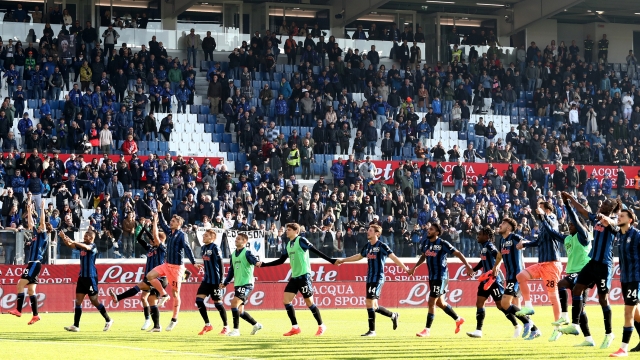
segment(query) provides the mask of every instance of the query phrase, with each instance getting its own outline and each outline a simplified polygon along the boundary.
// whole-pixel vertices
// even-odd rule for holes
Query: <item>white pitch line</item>
[[[254,358],[244,357],[228,356],[216,354],[210,354],[170,350],[166,350],[150,348],[144,348],[114,345],[94,343],[89,343],[81,342],[83,343],[62,341],[58,342],[50,341],[38,341],[34,342],[33,340],[5,339],[0,338],[0,342],[27,342],[31,344],[53,344],[53,345],[72,344],[86,346],[100,347],[118,349],[161,353],[166,354],[192,356],[205,357],[224,359],[249,360],[259,360]]]

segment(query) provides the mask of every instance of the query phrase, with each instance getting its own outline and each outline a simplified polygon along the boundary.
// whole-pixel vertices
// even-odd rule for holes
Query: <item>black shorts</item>
[[[480,283],[477,292],[477,296],[480,297],[489,298],[490,295],[496,303],[501,301],[502,297],[505,292],[504,288],[500,280],[496,280],[489,289],[485,290],[484,287],[486,281]]]
[[[437,298],[447,293],[448,287],[448,279],[443,279],[439,280],[429,280],[429,289],[430,291],[429,296],[435,298]]]
[[[639,297],[640,289],[640,282],[628,282],[626,283],[621,283],[622,293],[623,291],[624,304],[628,306],[634,306],[640,303]]]
[[[201,283],[197,291],[197,295],[205,295],[210,296],[211,300],[218,301],[222,300],[223,291],[224,290],[219,288],[219,284],[214,284],[204,283],[205,282]]]
[[[249,295],[253,289],[253,285],[248,284],[250,285],[236,286],[234,288],[234,296],[238,298],[242,301],[242,305],[244,305],[248,299]]]
[[[591,260],[590,260],[579,273],[577,279],[576,284],[580,284],[591,288],[596,285],[598,289],[598,294],[608,294],[611,287],[611,281],[613,273],[613,269],[612,266]]]
[[[578,273],[572,273],[574,274],[569,274],[560,281],[565,281],[570,285],[566,287],[569,289],[573,289],[577,281],[578,275]]]
[[[98,279],[94,277],[79,277],[77,283],[76,290],[76,294],[83,294],[91,296],[94,296],[98,294]]]
[[[285,288],[284,293],[290,293],[297,294],[299,291],[305,299],[313,296],[314,293],[310,275],[308,274],[295,278],[291,278]]]
[[[150,289],[147,291],[151,294],[149,295],[152,296],[159,297],[160,295],[159,291],[153,287],[149,280],[148,280],[146,276],[145,277],[143,281],[143,282],[148,285]],[[159,277],[158,280],[160,281],[163,288],[165,290],[168,285],[168,281],[166,277]]]
[[[34,262],[29,262],[23,272],[21,279],[25,279],[28,280],[28,284],[38,284],[38,276],[41,270],[41,263],[38,261],[32,261]]]
[[[384,281],[380,281],[376,282],[366,283],[366,299],[375,300],[379,299],[383,285],[384,285]]]
[[[520,292],[519,285],[518,281],[515,279],[505,280],[504,294],[502,295],[507,295],[509,296],[516,297],[520,296]]]

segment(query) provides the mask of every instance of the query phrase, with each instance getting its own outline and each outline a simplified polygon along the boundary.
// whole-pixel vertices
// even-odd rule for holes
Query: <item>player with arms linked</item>
[[[240,336],[239,325],[239,319],[241,318],[254,326],[250,335],[254,335],[264,327],[261,324],[256,322],[248,312],[244,311],[244,307],[254,286],[254,267],[260,264],[258,259],[247,246],[248,240],[248,236],[243,233],[239,233],[235,241],[236,249],[231,255],[231,265],[228,273],[223,283],[219,285],[220,290],[225,288],[233,278],[234,284],[234,296],[231,301],[233,322],[233,330],[226,335],[229,336]]]
[[[313,287],[311,277],[311,267],[309,257],[309,250],[330,263],[335,264],[335,260],[316,249],[306,238],[299,236],[300,230],[300,226],[295,223],[290,223],[285,225],[285,232],[289,241],[286,245],[285,250],[279,259],[266,263],[261,263],[258,267],[278,266],[285,263],[286,259],[289,258],[291,269],[291,277],[285,289],[283,302],[292,325],[292,330],[282,335],[287,336],[291,336],[299,334],[301,330],[298,325],[294,309],[292,302],[298,292],[301,293],[306,304],[316,320],[318,325],[318,329],[315,335],[320,337],[326,329],[321,317],[320,311],[314,302],[313,295]]]
[[[633,332],[632,321],[640,335],[640,312],[638,308],[640,288],[640,231],[632,225],[637,221],[635,214],[631,210],[623,209],[620,213],[618,219],[618,224],[620,231],[618,235],[620,278],[624,301],[624,324],[621,348],[617,351],[609,356],[612,357],[624,357],[628,356],[628,346]],[[629,351],[631,352],[640,352],[640,344]]]
[[[368,264],[368,268],[366,284],[366,303],[368,316],[369,330],[361,336],[376,336],[375,325],[376,312],[384,316],[391,318],[393,325],[393,329],[396,330],[398,322],[398,314],[378,305],[378,302],[385,279],[384,270],[387,257],[393,260],[395,264],[402,268],[407,272],[410,271],[396,256],[386,243],[379,241],[379,237],[382,232],[382,228],[378,225],[371,225],[367,232],[368,243],[362,249],[360,253],[347,258],[336,260],[335,264],[338,265],[349,262],[356,262],[366,257]]]
[[[77,282],[74,318],[74,322],[72,326],[65,327],[64,329],[71,332],[80,332],[79,326],[82,313],[82,303],[86,296],[88,295],[91,302],[99,311],[106,321],[103,331],[108,331],[113,323],[106,310],[103,304],[98,301],[98,275],[95,263],[98,253],[97,248],[94,242],[96,234],[91,226],[85,233],[83,242],[74,242],[62,232],[59,233],[64,244],[70,248],[80,250],[80,272]]]
[[[585,289],[597,286],[600,304],[602,308],[605,327],[605,337],[600,348],[604,349],[609,347],[614,337],[611,325],[611,311],[608,298],[613,272],[613,248],[615,239],[619,231],[617,224],[617,216],[622,207],[621,199],[606,199],[595,214],[587,211],[570,193],[565,196],[573,208],[583,217],[587,218],[594,224],[592,249],[589,254],[590,261],[585,265],[579,273],[572,291],[572,315],[571,324],[559,329],[563,334],[580,335],[580,317],[583,312],[586,300],[583,296]]]
[[[503,262],[506,270],[504,291],[501,302],[503,308],[507,317],[511,320],[514,316],[524,324],[524,330],[519,326],[515,326],[513,338],[518,338],[521,332],[524,339],[536,338],[539,331],[532,320],[528,316],[516,315],[520,308],[520,291],[517,276],[524,268],[524,262],[521,249],[516,246],[524,239],[521,236],[513,232],[517,227],[517,222],[511,218],[504,218],[498,228],[498,233],[502,238],[498,247],[500,251],[497,253],[495,262],[491,273],[495,274],[499,272],[500,264]]]
[[[481,245],[480,262],[473,268],[474,272],[482,269],[483,275],[479,278],[480,282],[478,287],[476,305],[477,309],[476,314],[477,326],[475,331],[466,333],[469,337],[478,338],[482,338],[482,329],[485,317],[485,303],[491,295],[498,309],[502,311],[519,333],[520,330],[516,318],[514,314],[508,313],[502,303],[502,299],[504,292],[504,276],[501,271],[493,272],[494,266],[499,252],[494,243],[494,231],[491,227],[487,226],[477,234],[477,242]]]
[[[41,211],[38,229],[35,228],[32,212],[33,208],[32,202],[27,202],[26,206],[28,230],[33,231],[33,237],[30,245],[29,254],[27,258],[28,263],[17,285],[17,297],[16,308],[8,312],[14,316],[21,317],[25,299],[24,288],[27,287],[33,315],[27,325],[32,325],[41,319],[38,313],[38,305],[36,293],[36,289],[38,282],[38,276],[41,270],[41,262],[46,252],[49,241],[49,234],[53,232],[53,228],[51,224],[46,221],[44,201],[42,201],[40,207]]]
[[[176,325],[181,303],[180,294],[181,285],[185,272],[185,267],[183,264],[183,259],[185,254],[195,267],[196,262],[189,244],[186,235],[181,229],[184,219],[177,215],[173,215],[168,226],[162,214],[162,203],[156,200],[159,223],[167,238],[167,245],[166,262],[155,268],[147,274],[147,278],[150,283],[159,293],[160,297],[158,306],[160,307],[170,298],[163,287],[159,277],[166,276],[172,288],[172,292],[174,297],[173,306],[173,315],[170,323],[165,330],[171,332]]]
[[[158,217],[157,213],[153,213],[153,218],[152,233],[149,233],[147,229],[143,226],[137,237],[137,242],[147,251],[145,271],[145,278],[135,286],[127,290],[121,294],[116,295],[113,289],[109,287],[109,294],[112,298],[112,302],[116,304],[125,299],[136,295],[142,290],[141,300],[145,317],[145,322],[140,330],[147,330],[151,325],[150,317],[153,322],[153,327],[148,332],[161,332],[161,327],[159,324],[159,310],[157,306],[159,292],[151,285],[146,276],[151,271],[155,268],[165,263],[166,253],[166,244],[165,246],[166,234],[158,232]],[[164,290],[167,287],[168,283],[166,277],[159,278]],[[144,234],[148,235],[153,243],[150,244],[143,239]]]
[[[568,275],[558,282],[558,289],[561,311],[560,317],[552,324],[555,328],[549,341],[556,341],[563,334],[559,331],[559,327],[568,324],[568,318],[567,307],[568,301],[566,289],[573,289],[579,272],[590,260],[588,256],[591,249],[591,240],[587,225],[582,218],[578,217],[574,209],[567,199],[568,193],[563,192],[562,196],[567,212],[569,219],[569,232],[571,234],[567,236],[551,228],[547,222],[542,222],[542,224],[549,235],[564,243],[567,255],[567,263],[565,271]],[[585,312],[580,315],[580,326],[585,337],[584,342],[575,346],[595,346],[588,327],[588,320]],[[582,296],[587,296],[587,289]]]
[[[204,245],[201,248],[201,256],[203,260],[204,278],[197,291],[196,304],[201,315],[205,323],[205,325],[199,335],[203,335],[213,330],[213,328],[209,321],[206,306],[204,301],[208,296],[213,301],[215,306],[219,313],[224,326],[219,334],[225,335],[229,333],[227,321],[227,314],[222,302],[223,291],[220,287],[224,277],[224,269],[221,252],[216,243],[217,234],[213,229],[209,229],[203,233],[203,241]]]
[[[413,275],[418,267],[426,260],[429,274],[429,285],[430,289],[429,300],[429,309],[425,328],[420,332],[415,335],[419,337],[430,337],[430,329],[435,316],[435,309],[436,305],[440,308],[456,322],[455,334],[459,333],[461,326],[464,322],[464,319],[458,316],[451,306],[444,299],[444,295],[448,289],[448,272],[447,255],[453,255],[459,258],[466,268],[468,274],[473,274],[473,269],[466,259],[463,254],[454,247],[448,242],[440,238],[442,232],[442,228],[439,224],[433,223],[427,231],[427,240],[422,244],[421,255],[417,263],[407,274]]]

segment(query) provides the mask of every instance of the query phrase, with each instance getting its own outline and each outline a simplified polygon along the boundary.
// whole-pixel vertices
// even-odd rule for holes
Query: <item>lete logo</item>
[[[429,288],[427,284],[423,283],[415,285],[411,288],[407,297],[399,301],[401,304],[417,306],[428,302],[429,292]],[[450,291],[450,293],[445,294],[444,299],[453,304],[460,302],[462,298],[463,290],[461,289],[455,289]]]

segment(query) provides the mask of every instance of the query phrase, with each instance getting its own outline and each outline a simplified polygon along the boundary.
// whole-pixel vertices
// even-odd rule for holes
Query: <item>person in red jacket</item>
[[[125,155],[130,155],[135,154],[138,152],[138,148],[137,143],[133,140],[133,136],[132,135],[128,135],[126,140],[124,142],[121,149]]]

